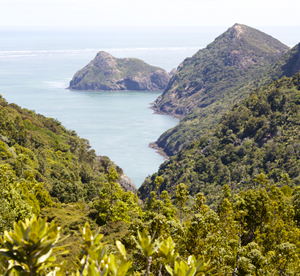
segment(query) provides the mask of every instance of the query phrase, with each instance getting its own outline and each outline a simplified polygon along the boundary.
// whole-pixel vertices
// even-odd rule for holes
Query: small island
[[[116,58],[104,51],[100,51],[92,61],[87,65],[76,73],[70,82],[69,89],[80,90],[127,90],[150,91],[164,90],[169,82],[170,76],[164,69],[150,65],[139,59],[133,58]]]

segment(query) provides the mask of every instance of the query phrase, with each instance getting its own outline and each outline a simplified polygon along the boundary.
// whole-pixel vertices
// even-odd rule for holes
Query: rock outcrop
[[[123,174],[122,174],[119,179],[118,182],[125,191],[130,191],[135,193],[137,192],[137,188],[136,187],[132,181],[127,175]]]
[[[131,58],[116,58],[104,51],[100,51],[90,63],[76,73],[70,83],[69,88],[77,90],[136,90],[140,91],[145,90],[151,91],[164,90],[166,87],[170,78],[169,74],[164,70],[158,67],[152,66],[139,59]]]

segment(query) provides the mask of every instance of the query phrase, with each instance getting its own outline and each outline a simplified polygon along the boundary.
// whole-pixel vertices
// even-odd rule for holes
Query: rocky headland
[[[124,90],[151,91],[164,90],[169,82],[170,76],[164,69],[150,65],[139,59],[133,58],[116,58],[104,51],[100,51],[93,60],[89,62],[86,66],[77,72],[72,79],[69,86],[70,89],[79,90]]]

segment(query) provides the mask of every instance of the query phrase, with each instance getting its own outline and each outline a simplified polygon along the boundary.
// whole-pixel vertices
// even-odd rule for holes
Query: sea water
[[[85,65],[101,50],[106,51],[117,57],[133,57],[140,58],[153,65],[159,66],[169,71],[176,67],[187,57],[192,55],[199,49],[204,47],[227,28],[222,27],[206,28],[197,28],[158,28],[129,29],[115,28],[80,30],[27,29],[13,28],[0,30],[0,93],[9,101],[42,114],[60,120],[65,127],[75,130],[81,137],[88,139],[98,155],[105,155],[110,157],[133,181],[137,187],[141,185],[145,177],[157,171],[164,158],[148,146],[153,142],[166,130],[176,125],[178,121],[170,116],[154,114],[149,105],[159,96],[161,92],[147,92],[121,91],[117,92],[89,91],[71,91],[66,89],[74,73]],[[292,34],[287,37],[285,29],[280,34],[285,37],[285,42],[291,45],[297,42]]]

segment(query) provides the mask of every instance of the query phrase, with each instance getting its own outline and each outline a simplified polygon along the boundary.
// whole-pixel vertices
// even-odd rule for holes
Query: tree
[[[185,210],[186,204],[187,202],[189,197],[189,193],[187,187],[184,183],[181,183],[176,186],[175,199],[176,206],[178,207],[179,211],[180,222],[181,221],[182,221],[184,213],[185,213],[186,209]]]

